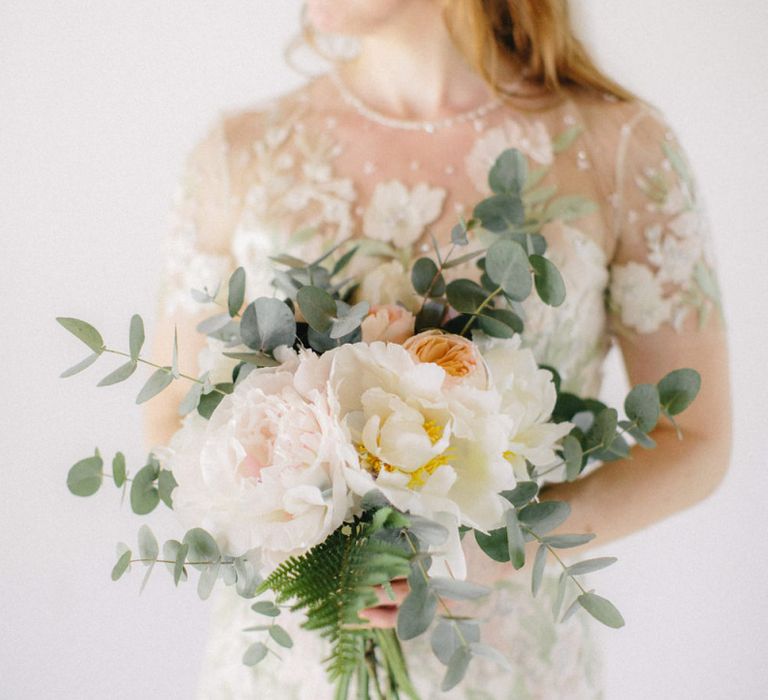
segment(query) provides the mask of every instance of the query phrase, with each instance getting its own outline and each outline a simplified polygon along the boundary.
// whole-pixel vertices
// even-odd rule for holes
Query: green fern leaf
[[[259,592],[274,591],[278,603],[290,603],[293,611],[303,610],[307,618],[303,626],[309,630],[315,630],[330,642],[331,652],[326,662],[330,680],[344,683],[364,661],[365,642],[373,637],[370,629],[360,629],[364,622],[359,616],[360,610],[378,603],[372,587],[409,574],[411,554],[405,546],[398,545],[394,530],[402,529],[402,516],[392,511],[392,517],[382,514],[367,514],[351,523],[344,524],[324,541],[303,555],[287,559],[263,583]]]

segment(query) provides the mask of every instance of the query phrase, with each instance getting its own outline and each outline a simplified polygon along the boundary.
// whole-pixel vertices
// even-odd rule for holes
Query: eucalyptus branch
[[[543,471],[539,472],[535,472],[534,477],[539,478],[548,474],[565,465],[566,461],[563,459],[558,462],[548,467]],[[619,429],[614,437],[622,436],[628,433],[633,428],[637,427],[637,421],[633,420],[626,426]],[[588,455],[598,450],[603,449],[610,451],[610,447],[605,447],[602,445],[595,445],[583,451],[582,455]]]
[[[455,617],[447,604],[437,592],[433,591],[433,593],[446,614],[446,619],[450,620],[462,644],[465,648],[469,649],[470,645],[464,636],[458,624],[456,624]],[[421,561],[417,559],[416,564],[419,569],[426,584],[429,585],[429,576]],[[418,551],[408,532],[404,530],[404,535],[413,553],[418,555]]]
[[[568,576],[577,586],[584,595],[587,591],[573,574],[568,572],[568,567],[563,561],[552,546],[544,541],[542,537],[538,535],[535,531],[523,524],[522,530],[530,535],[542,546],[546,547],[549,553],[552,554]]]
[[[449,259],[456,248],[456,243],[452,244],[445,257],[442,259],[436,246],[435,250],[438,258],[437,269],[425,292],[422,296],[423,298],[421,306],[417,315],[421,313],[432,290],[437,281],[441,276]]]
[[[463,336],[467,331],[476,317],[480,316],[483,309],[487,307],[496,296],[503,291],[503,287],[500,284],[494,291],[489,294],[470,316],[460,333]]]
[[[209,561],[185,561],[183,565],[212,565],[218,563],[222,565],[234,565],[234,561],[221,561],[217,562],[208,560]],[[131,559],[128,563],[143,562],[154,562],[172,564],[176,564],[175,560],[158,559],[150,558],[139,558],[135,559]]]
[[[136,362],[142,363],[160,370],[170,373],[173,371],[170,368],[162,366],[137,356]],[[131,355],[122,351],[109,348],[105,346],[101,351],[111,353],[125,357],[131,358]],[[178,373],[179,377],[186,379],[192,382],[204,385],[206,383],[201,380],[192,376],[182,373]],[[222,394],[224,396],[228,395],[216,387],[212,387],[210,391]]]

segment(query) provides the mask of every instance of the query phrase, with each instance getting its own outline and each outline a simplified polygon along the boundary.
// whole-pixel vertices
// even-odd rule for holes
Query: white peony
[[[513,428],[510,434],[505,456],[512,465],[517,479],[527,480],[526,460],[537,467],[545,467],[558,460],[554,450],[557,443],[574,428],[570,422],[553,423],[549,421],[557,399],[555,386],[550,372],[539,367],[531,350],[520,346],[520,336],[509,339],[496,339],[477,333],[473,337],[484,358],[493,383],[501,396],[501,411],[512,419]]]
[[[449,375],[436,363],[421,362],[400,345],[379,343],[346,345],[324,355],[331,363],[330,386],[337,399],[341,417],[360,456],[358,468],[346,470],[351,490],[361,495],[372,489],[379,489],[397,508],[456,526],[462,524],[486,530],[500,526],[505,506],[498,492],[515,486],[514,474],[504,457],[510,425],[510,420],[499,412],[500,398],[497,392],[445,381]]]
[[[671,301],[664,298],[661,282],[648,266],[632,261],[626,264],[613,266],[610,288],[611,304],[620,312],[622,324],[641,333],[649,333],[658,330],[662,323],[669,320],[672,314]]]
[[[266,565],[273,567],[289,555],[302,553],[327,538],[351,513],[343,469],[356,463],[357,457],[336,417],[336,408],[328,397],[321,375],[313,371],[316,355],[308,353],[277,368],[252,371],[219,405],[206,425],[192,414],[172,440],[166,466],[172,470],[179,485],[173,492],[174,509],[185,527],[201,526],[212,534],[225,552],[238,555],[258,548]]]
[[[421,235],[427,225],[433,222],[439,217],[446,193],[442,188],[430,188],[426,183],[419,183],[410,190],[401,182],[396,179],[386,182],[377,184],[363,217],[363,229],[366,236],[372,239],[390,243],[399,248],[405,248],[414,243]]]

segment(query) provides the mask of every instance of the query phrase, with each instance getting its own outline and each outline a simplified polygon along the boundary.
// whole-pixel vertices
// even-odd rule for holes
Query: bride
[[[568,531],[597,532],[597,546],[631,533],[706,498],[722,479],[730,453],[729,393],[726,344],[711,247],[694,180],[681,147],[661,114],[601,73],[571,32],[565,0],[307,0],[304,15],[303,40],[317,49],[328,34],[355,37],[360,50],[333,62],[332,70],[271,101],[219,114],[188,156],[173,210],[155,337],[157,357],[165,357],[178,327],[181,365],[206,368],[205,339],[194,327],[212,312],[191,299],[189,288],[213,288],[240,264],[249,274],[248,298],[272,293],[269,256],[284,252],[307,260],[342,240],[357,238],[362,244],[357,266],[367,300],[384,303],[397,299],[408,274],[409,262],[432,244],[445,245],[458,218],[489,193],[486,177],[491,163],[507,147],[521,150],[539,181],[526,201],[540,212],[549,255],[562,271],[567,287],[567,302],[554,310],[532,298],[525,302],[525,341],[541,363],[557,368],[567,391],[596,397],[607,349],[617,343],[631,383],[654,382],[674,367],[695,367],[703,377],[702,393],[678,425],[689,438],[680,442],[672,428],[659,427],[653,435],[659,448],[601,466],[572,483],[552,482],[544,496],[568,500],[573,509]],[[442,669],[420,639],[403,646],[423,698],[521,699],[595,698],[601,695],[599,659],[586,617],[579,613],[564,624],[551,621],[551,585],[535,600],[528,591],[526,574],[500,564],[472,567],[474,548],[466,542],[470,578],[494,584],[484,611],[504,621],[483,633],[511,662],[512,672],[477,660],[462,685],[445,695],[438,690]],[[253,640],[243,628],[259,623],[245,602],[223,586],[217,593],[199,691],[201,698],[331,698],[321,665],[323,644],[293,623],[294,647],[252,669],[240,663],[244,648]],[[180,423],[175,410],[181,397],[171,388],[147,406],[147,435],[151,444],[166,443]],[[365,612],[372,625],[392,626],[398,607],[382,596],[382,605]],[[400,257],[381,257],[381,242],[397,248]],[[473,273],[470,263],[456,274]],[[399,583],[397,601],[406,593]]]

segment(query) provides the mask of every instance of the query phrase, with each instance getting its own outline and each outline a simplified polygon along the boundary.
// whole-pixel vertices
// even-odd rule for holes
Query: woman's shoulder
[[[621,99],[609,93],[580,89],[569,90],[567,102],[575,107],[580,116],[583,128],[597,141],[603,141],[617,149],[634,137],[643,140],[655,141],[669,137],[673,129],[666,115],[660,108],[644,98],[637,96],[627,99]]]
[[[279,140],[291,126],[313,115],[325,112],[332,108],[322,76],[313,76],[296,86],[280,93],[235,107],[221,110],[218,116],[218,125],[229,147],[234,151],[244,148],[252,148],[254,143],[263,140]]]

